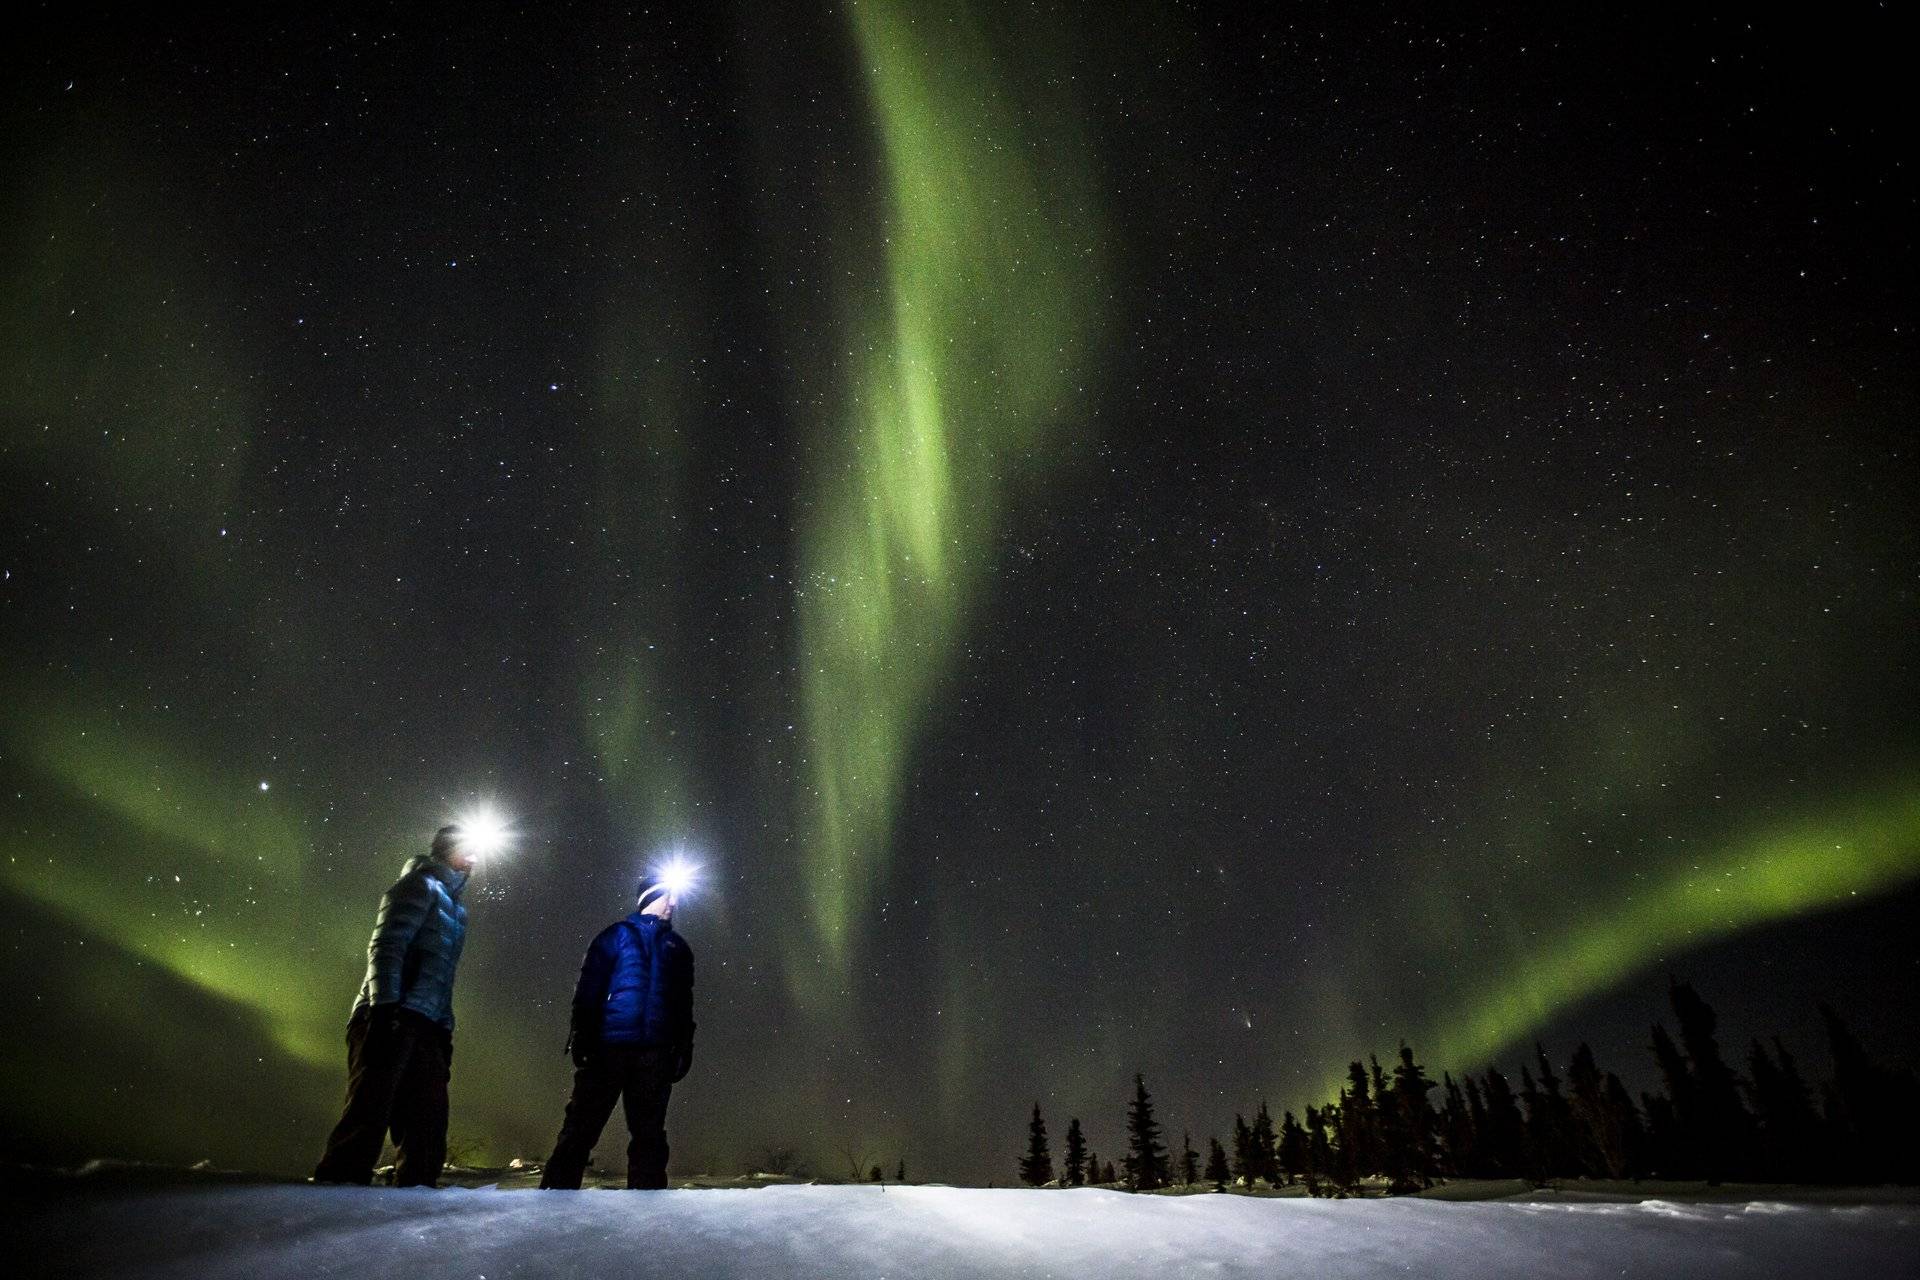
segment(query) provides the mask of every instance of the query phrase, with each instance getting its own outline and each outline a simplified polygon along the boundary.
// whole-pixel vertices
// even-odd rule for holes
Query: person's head
[[[463,847],[461,841],[461,828],[456,824],[449,824],[439,829],[435,836],[430,850],[431,856],[458,871],[465,872],[470,871],[476,863],[472,853]]]
[[[638,910],[643,914],[657,916],[670,922],[676,904],[676,897],[672,888],[664,878],[650,872],[640,878],[636,891]]]

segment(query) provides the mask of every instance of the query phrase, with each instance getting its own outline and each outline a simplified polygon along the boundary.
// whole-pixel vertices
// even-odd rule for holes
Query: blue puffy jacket
[[[574,1045],[690,1045],[695,1025],[692,1016],[693,954],[687,943],[665,920],[636,912],[597,934],[586,954],[574,995],[572,1025]]]
[[[401,1008],[417,1012],[451,1032],[454,1026],[452,999],[455,974],[466,931],[467,911],[459,900],[469,876],[426,853],[410,858],[400,878],[384,895],[369,946],[367,972],[353,1011],[357,1015],[363,1008],[397,1003]]]

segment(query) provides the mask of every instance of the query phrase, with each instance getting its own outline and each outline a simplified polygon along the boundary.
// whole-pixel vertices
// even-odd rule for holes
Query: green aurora
[[[1896,890],[1920,877],[1920,793],[1903,782],[1824,813],[1774,825],[1725,847],[1679,854],[1683,861],[1614,900],[1589,907],[1571,924],[1524,948],[1488,989],[1469,981],[1425,1048],[1437,1062],[1472,1067],[1522,1043],[1553,1016],[1632,977],[1657,956],[1675,956],[1741,930],[1850,905]]]
[[[904,822],[913,780],[939,774],[954,683],[1004,672],[976,656],[1006,543],[1034,529],[1037,500],[1071,481],[1130,361],[1126,281],[1152,248],[1114,201],[1093,85],[1049,70],[1077,37],[1024,10],[852,0],[832,20],[854,81],[838,86],[871,160],[815,173],[832,216],[818,350],[731,338],[708,226],[728,199],[667,136],[608,125],[621,183],[669,193],[605,219],[607,239],[647,261],[582,272],[580,404],[511,388],[524,331],[473,348],[430,395],[404,314],[338,319],[323,356],[296,346],[328,322],[305,294],[263,305],[257,275],[218,228],[220,185],[142,154],[131,118],[89,117],[46,136],[8,211],[0,463],[36,528],[31,551],[9,552],[10,601],[35,592],[34,627],[9,634],[4,670],[5,893],[92,950],[76,1015],[173,1051],[139,999],[105,979],[120,952],[233,1010],[291,1081],[324,1080],[306,1110],[332,1106],[341,1032],[378,896],[403,858],[464,797],[495,789],[525,817],[528,854],[480,898],[462,992],[461,1123],[492,1155],[528,1154],[550,1129],[559,1005],[586,926],[621,905],[635,857],[682,839],[722,832],[701,989],[740,1017],[702,1015],[704,1064],[724,1063],[708,1160],[774,1144],[761,1115],[724,1129],[731,1099],[761,1096],[806,1117],[872,1086],[785,1070],[791,1045],[848,1044],[896,1012],[861,1006],[879,968],[879,905],[920,852]],[[1482,787],[1466,825],[1533,845],[1539,865],[1481,894],[1498,927],[1454,952],[1459,886],[1500,875],[1498,859],[1421,862],[1419,829],[1394,833],[1393,903],[1327,919],[1333,954],[1366,957],[1383,915],[1409,915],[1421,986],[1401,1001],[1368,992],[1385,966],[1269,982],[1300,1008],[1252,1038],[1245,1078],[1335,1079],[1358,1034],[1406,1035],[1437,1070],[1497,1059],[1585,1001],[1715,941],[1898,893],[1920,881],[1920,793],[1887,766],[1909,744],[1866,736],[1861,759],[1769,797],[1762,769],[1746,813],[1678,826],[1666,844],[1589,867],[1564,828],[1527,827],[1504,781]],[[1013,936],[1021,908],[972,902],[944,866],[912,962],[939,1019],[917,1022],[949,1137],[998,1099],[981,1065],[1022,1056],[995,1016],[1018,983],[1072,982],[1077,917],[1033,927],[1066,938],[1009,958],[980,954],[988,923]],[[1063,1018],[1040,1051],[1064,1102],[1099,1096],[1203,1014],[1167,986],[1127,1021],[1102,1009]],[[1088,806],[1060,841],[1061,897],[1099,901],[1096,923],[1134,911],[1126,812]],[[1225,673],[1205,707],[1152,706],[1173,728],[1142,731],[1136,773],[1090,795],[1202,791],[1212,766],[1181,737],[1236,695]],[[1832,503],[1851,541],[1766,525],[1764,535],[1881,591],[1913,533]],[[786,544],[727,560],[711,550],[717,472],[791,518]],[[759,369],[836,353],[775,393],[781,430],[741,426],[723,368],[736,347]],[[435,437],[382,489],[375,446],[499,400],[498,437]],[[1680,769],[1653,752],[1595,791],[1623,828],[1657,829],[1670,813],[1631,788]],[[419,506],[496,520],[489,554],[456,558],[395,514]],[[1279,899],[1320,876],[1277,836],[1246,834],[1219,858],[1246,857]],[[518,429],[572,469],[483,511],[494,475],[543,465],[512,454]],[[1781,581],[1781,558],[1756,558],[1751,605],[1813,610],[1829,598]],[[1872,636],[1897,635],[1911,613],[1911,592],[1841,605]],[[1665,694],[1595,712],[1622,741],[1662,721]],[[1571,736],[1541,738],[1555,797],[1582,794]],[[770,280],[816,267],[764,226],[760,267]],[[1181,890],[1212,874],[1210,851],[1143,864]],[[301,406],[323,375],[353,387],[331,422]],[[1799,623],[1773,620],[1772,669],[1796,670]],[[913,1126],[850,1102],[869,1134],[906,1144]],[[783,453],[770,482],[739,462],[770,441]],[[58,1002],[58,965],[34,968],[31,999]],[[495,608],[493,578],[550,592]],[[798,1142],[832,1150],[834,1121],[809,1119]],[[613,835],[597,846],[562,827],[582,813]],[[1736,755],[1740,736],[1702,732],[1704,756]],[[1834,718],[1870,719],[1869,679]],[[335,374],[385,337],[398,356]],[[1265,493],[1215,522],[1266,521]],[[743,616],[758,628],[728,651],[722,622]],[[1643,552],[1659,537],[1623,523],[1620,544]],[[1293,964],[1292,942],[1276,929],[1261,952]],[[1278,696],[1249,713],[1280,724],[1293,707]],[[1854,483],[1856,458],[1808,462]],[[764,100],[737,127],[772,132]],[[715,610],[716,591],[756,612]],[[996,690],[1017,711],[1029,690]]]
[[[823,888],[812,900],[815,956],[835,986],[852,960],[853,934],[886,874],[901,783],[984,580],[988,546],[1010,518],[1015,494],[1045,481],[1059,433],[1086,429],[1082,368],[1098,324],[1100,226],[1071,119],[1021,96],[1018,69],[998,63],[968,8],[861,2],[848,8],[879,140],[886,195],[880,297],[870,310],[850,300],[845,311],[862,319],[846,342],[858,354],[826,455],[801,536],[800,679],[808,758],[801,809],[807,873]],[[798,955],[792,976],[805,987],[817,987],[807,955]]]

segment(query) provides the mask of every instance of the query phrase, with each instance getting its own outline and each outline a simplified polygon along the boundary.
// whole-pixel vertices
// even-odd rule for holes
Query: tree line
[[[1117,1183],[1141,1192],[1178,1185],[1303,1186],[1310,1195],[1345,1196],[1382,1181],[1389,1195],[1416,1192],[1448,1178],[1523,1179],[1536,1184],[1575,1178],[1836,1183],[1915,1182],[1920,1096],[1913,1073],[1875,1064],[1831,1007],[1819,1005],[1830,1051],[1831,1075],[1815,1089],[1779,1038],[1751,1041],[1742,1074],[1725,1059],[1716,1036],[1716,1015],[1688,983],[1674,981],[1668,991],[1679,1037],[1655,1022],[1650,1045],[1665,1091],[1633,1094],[1613,1071],[1602,1071],[1588,1045],[1581,1042],[1562,1072],[1538,1043],[1515,1083],[1496,1068],[1433,1080],[1405,1042],[1390,1070],[1373,1057],[1352,1062],[1336,1098],[1274,1122],[1263,1100],[1251,1122],[1236,1114],[1229,1148],[1211,1135],[1204,1163],[1186,1134],[1177,1154],[1164,1145],[1144,1078],[1136,1074],[1125,1123],[1127,1149],[1118,1172],[1088,1147],[1078,1118],[1069,1119],[1062,1167],[1056,1172],[1039,1103],[1034,1104],[1018,1176],[1030,1186]]]

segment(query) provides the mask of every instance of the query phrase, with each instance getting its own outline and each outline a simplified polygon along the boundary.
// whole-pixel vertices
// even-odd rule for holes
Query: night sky
[[[1434,1075],[1584,1038],[1635,1086],[1653,1085],[1646,1033],[1675,974],[1721,1008],[1729,1056],[1772,1031],[1824,1075],[1813,1001],[1832,1000],[1874,1053],[1911,1062],[1920,964],[1920,679],[1916,675],[1916,154],[1907,115],[1914,27],[1900,6],[1834,3],[1785,17],[1536,5],[1498,16],[1234,6],[853,1],[765,6],[251,6],[217,17],[47,4],[7,42],[0,464],[0,943],[4,1154],[39,1160],[115,1154],[293,1171],[315,1158],[344,1086],[343,1032],[379,896],[440,823],[492,802],[521,838],[476,875],[458,989],[452,1139],[471,1158],[544,1157],[564,1104],[566,1007],[585,942],[630,906],[637,871],[678,849],[705,869],[676,922],[699,955],[697,1061],[669,1117],[677,1172],[738,1169],[789,1146],[831,1173],[852,1153],[923,1177],[1011,1181],[1031,1101],[1115,1158],[1133,1072],[1144,1071],[1173,1137],[1328,1097],[1350,1057],[1411,1041]]]

